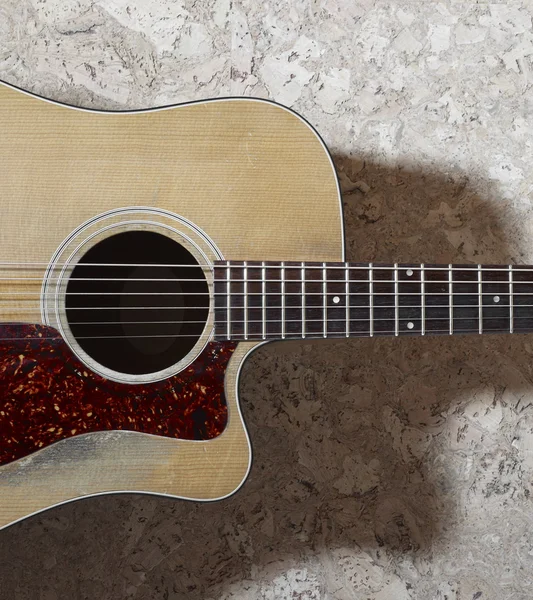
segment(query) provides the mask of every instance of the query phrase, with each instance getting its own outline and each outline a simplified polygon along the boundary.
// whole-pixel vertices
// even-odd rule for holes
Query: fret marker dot
[[[333,303],[338,304],[340,302],[340,298],[338,296],[334,296],[336,297],[333,297]]]
[[[408,269],[406,272],[407,276],[411,277],[413,275],[413,271],[412,269]]]
[[[407,324],[407,328],[409,329],[413,329],[414,327],[414,323],[412,322],[408,322]]]
[[[500,301],[500,297],[498,296],[494,296],[493,300],[496,304],[497,303]]]

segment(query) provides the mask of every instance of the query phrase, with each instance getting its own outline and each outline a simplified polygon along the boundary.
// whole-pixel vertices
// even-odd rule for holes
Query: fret
[[[453,268],[452,264],[448,264],[449,272],[448,276],[449,286],[449,334],[452,335],[454,331],[453,314],[454,314],[453,307]]]
[[[280,270],[281,278],[281,320],[282,318],[281,325],[281,338],[285,340],[286,312],[285,287],[285,264],[283,261],[281,264],[281,272]]]
[[[243,283],[244,295],[244,339],[248,341],[248,274],[247,263],[248,262],[244,261],[243,277],[244,281]]]
[[[347,263],[345,263],[345,331],[346,337],[350,337],[350,303],[349,282],[349,277],[350,271]]]
[[[227,261],[227,267],[226,271],[227,275],[227,339],[231,341],[231,268],[230,263],[231,262]]]
[[[302,338],[306,338],[306,313],[305,290],[305,264],[303,261],[301,264],[301,299],[302,321]]]
[[[399,299],[398,276],[398,266],[396,263],[394,266],[394,284],[395,318],[395,330],[394,332],[395,336],[399,336]]]
[[[322,275],[323,277],[323,337],[326,338],[327,336],[327,280],[326,263],[323,263]]]
[[[425,334],[425,320],[426,316],[425,311],[425,265],[421,263],[420,268],[420,278],[421,286],[420,284],[421,294],[421,335],[424,336]]]
[[[374,299],[373,276],[373,263],[369,263],[369,313],[370,311],[369,320],[369,334],[372,338],[374,334],[374,302],[373,297]]]
[[[482,334],[483,330],[483,307],[482,284],[482,278],[481,265],[478,265],[478,282],[479,304],[479,334]]]
[[[261,316],[262,322],[262,339],[265,340],[267,339],[266,321],[266,271],[265,262],[263,261],[261,265],[262,295],[261,301],[262,305],[262,312]]]
[[[513,276],[512,265],[509,265],[509,332],[513,334],[514,322],[513,307],[514,303],[513,294]]]

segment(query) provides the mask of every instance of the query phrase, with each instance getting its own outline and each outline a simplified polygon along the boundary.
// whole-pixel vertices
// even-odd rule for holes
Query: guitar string
[[[151,325],[172,324],[179,324],[183,325],[196,324],[205,324],[207,321],[197,320],[186,321],[166,320],[157,320],[153,321],[79,321],[68,323],[71,325],[106,325],[147,324]],[[229,324],[254,323],[301,323],[303,319],[286,319],[268,318],[266,319],[231,319]],[[397,317],[364,318],[351,318],[347,320],[350,322],[368,322],[371,320],[375,322],[393,321],[415,321],[422,320],[422,317]],[[312,322],[329,324],[330,323],[346,323],[346,318],[327,319],[305,318],[306,323]],[[473,316],[454,316],[453,321],[476,320],[479,315]],[[434,317],[425,315],[426,321],[435,321],[444,320],[449,321],[449,315],[442,317]],[[508,320],[508,316],[483,316],[483,320]],[[13,322],[0,323],[0,327],[7,325],[24,325],[23,323]],[[533,317],[515,315],[513,319],[529,319],[533,320]],[[222,319],[215,323],[215,325],[226,325],[228,320]],[[374,307],[374,310],[379,309],[395,309],[394,305],[385,307]],[[468,308],[474,309],[478,312],[477,307],[469,306]],[[368,310],[368,307],[357,307],[363,309]],[[319,307],[315,307],[316,310],[323,310]],[[420,309],[420,306],[410,308]],[[280,310],[279,306],[274,310]]]
[[[369,296],[367,295],[377,296],[449,296],[449,291],[435,292],[408,292],[402,291],[397,294],[394,292],[326,292],[306,292],[303,294],[300,292],[273,292],[269,291],[264,294],[259,292],[171,292],[70,292],[59,294],[52,293],[42,294],[30,292],[0,292],[0,297],[33,296],[25,300],[38,300],[42,298],[56,298],[66,296],[178,296],[220,296],[224,297],[251,296],[295,296],[299,297],[304,296]],[[505,296],[510,294],[507,290],[500,292],[496,291],[486,292],[482,292],[481,295],[491,296],[500,295]],[[479,291],[474,292],[453,292],[453,296],[480,296]],[[520,292],[514,291],[512,295],[519,296],[532,296],[533,292]]]
[[[194,310],[208,310],[210,306],[127,306],[123,307],[111,306],[100,306],[96,307],[66,307],[65,311],[82,310],[89,311],[112,310],[159,310],[163,311]],[[0,306],[0,317],[3,311],[7,313],[15,313],[19,312],[24,313],[41,312],[40,308],[32,306],[25,308],[17,305],[12,308],[5,306]],[[437,308],[472,308],[478,308],[478,304],[460,304],[462,305],[439,304],[431,305],[426,305],[426,309]],[[503,303],[495,304],[484,304],[483,309],[493,309],[509,308],[512,305]],[[345,305],[340,304],[338,305],[328,305],[326,308],[330,310],[341,309],[346,309]],[[347,308],[354,309],[367,309],[370,307],[363,305],[349,304]],[[513,301],[512,306],[515,308],[528,308],[533,306],[530,304],[518,304]],[[374,305],[375,309],[395,308],[395,304],[387,305]],[[398,309],[409,308],[421,308],[421,305],[399,305]],[[315,305],[317,306],[307,305],[306,310],[319,309],[323,311],[323,306]],[[267,306],[267,310],[281,310],[283,306]],[[300,306],[286,306],[285,310],[301,310]],[[249,306],[248,310],[262,310],[262,306]],[[232,306],[231,310],[244,310],[244,306]],[[215,310],[223,310],[227,311],[227,307],[214,307]]]
[[[183,325],[205,323],[207,321],[187,320],[178,321],[173,320],[129,321],[94,321],[74,321],[69,323],[69,325],[83,326],[104,325],[142,325],[181,324]],[[384,317],[366,318],[349,317],[348,322],[366,322],[397,321],[411,321],[422,320],[422,316],[392,317]],[[229,324],[242,323],[251,323],[255,322],[260,323],[264,322],[269,323],[300,323],[304,319],[289,319],[270,318],[266,319],[230,319]],[[339,322],[346,323],[347,319],[343,318],[333,319],[334,318],[318,319],[306,318],[305,323],[316,322],[327,324]],[[487,314],[482,314],[483,321],[489,320],[510,321],[509,315]],[[476,311],[475,315],[467,316],[463,316],[453,315],[453,321],[466,320],[477,320],[480,312]],[[425,312],[424,319],[428,321],[441,320],[449,320],[449,315],[445,316],[431,316]],[[226,319],[217,319],[214,325],[227,326],[228,320]],[[522,316],[514,314],[513,321],[517,319],[529,319],[533,320],[533,316]],[[4,325],[11,323],[15,323],[22,324],[18,321],[5,321],[0,324],[0,328]],[[394,306],[378,308],[394,310]],[[419,309],[421,307],[411,307]],[[33,314],[38,314],[35,310]],[[474,306],[468,307],[474,309]],[[448,310],[447,306],[444,310]]]
[[[194,324],[205,324],[206,320],[189,320],[185,321],[175,320],[155,320],[150,321],[79,321],[69,322],[69,325],[142,325],[152,325],[175,324],[187,325]],[[270,318],[268,319],[231,319],[229,324],[252,323],[301,323],[303,319],[286,319]],[[412,317],[383,317],[375,318],[372,320],[376,322],[385,321],[414,321],[421,320],[421,317]],[[342,318],[330,319],[306,318],[306,323],[316,322],[317,323],[345,323],[346,319]],[[449,320],[449,316],[437,317],[426,316],[426,320],[430,321],[443,320]],[[350,317],[349,322],[366,322],[371,320],[368,318],[364,318]],[[490,320],[508,320],[505,316],[487,316],[483,319]],[[454,321],[461,320],[473,320],[478,318],[478,315],[470,317],[454,317]],[[216,322],[215,325],[226,326],[227,320],[223,319]],[[514,316],[515,319],[533,319],[533,317],[521,316]],[[394,306],[379,308],[394,309]],[[10,323],[0,323],[1,327]],[[13,322],[10,324],[17,324],[17,322]]]
[[[60,267],[147,267],[169,268],[167,267],[206,268],[226,269],[229,267],[237,269],[245,267],[256,269],[262,269],[262,261],[229,261],[223,260],[207,264],[163,263],[86,263],[82,262],[74,263],[32,262],[0,261],[0,267],[15,268],[23,268],[44,267],[44,269]],[[326,261],[326,268],[323,262],[317,261],[303,262],[305,269],[365,269],[384,270],[397,268],[401,269],[449,271],[452,264],[452,270],[477,270],[479,264],[475,263],[464,264],[448,263],[367,263]],[[286,261],[284,265],[279,261],[265,261],[265,269],[302,269],[302,261]],[[508,271],[510,267],[516,269],[533,271],[533,265],[494,265],[482,264],[480,268],[490,271]]]
[[[108,325],[112,326],[121,325],[152,325],[175,324],[185,325],[194,324],[205,324],[207,321],[200,321],[156,320],[154,321],[79,321],[69,322],[70,326],[97,325]],[[265,319],[265,323],[301,323],[303,319]],[[232,319],[229,324],[244,323],[262,323],[263,319]],[[449,316],[443,317],[433,317],[425,315],[426,321],[441,320],[449,320]],[[422,317],[400,317],[399,321],[415,321],[422,320]],[[346,323],[346,319],[331,319],[327,318],[325,323]],[[477,319],[479,315],[469,317],[454,317],[454,321],[461,320],[472,320]],[[354,318],[350,317],[349,322],[359,321],[362,322],[370,321],[370,318]],[[501,317],[495,316],[490,317],[488,316],[483,319],[501,320],[508,320],[506,316]],[[390,320],[394,321],[395,317],[383,317],[372,320],[377,321],[386,321]],[[310,319],[306,318],[306,323],[313,322],[324,323],[323,319]],[[215,325],[223,326],[227,326],[227,320],[223,319],[216,322]],[[517,316],[513,318],[525,319],[533,317],[521,317]],[[384,307],[385,308],[395,309],[392,305],[391,307]]]
[[[112,282],[124,281],[131,282],[162,282],[185,283],[194,282],[207,283],[206,278],[192,278],[188,279],[178,278],[115,278],[71,277],[67,279],[44,279],[40,277],[0,277],[0,281],[19,282],[34,282],[30,285],[41,285],[45,283],[67,283],[71,281],[88,281],[93,282],[97,281]],[[318,284],[337,284],[342,285],[346,284],[346,279],[323,279],[319,278],[313,279],[256,279],[230,279],[222,278],[213,280],[213,284],[258,283],[282,283],[283,281],[287,284],[295,283]],[[424,284],[446,285],[450,283],[457,284],[479,284],[477,277],[471,280],[451,279],[447,277],[441,280],[425,280]],[[482,283],[486,285],[495,284],[508,285],[511,280],[507,278],[500,280],[483,280]],[[407,279],[399,279],[398,283],[414,285],[423,283],[419,280]],[[397,280],[381,279],[374,279],[373,284],[394,284]],[[348,280],[348,284],[369,284],[369,279],[359,279],[357,280]],[[513,279],[513,284],[532,284],[533,280],[521,280]],[[474,273],[470,273],[478,275],[477,269]]]
[[[294,263],[282,265],[278,263],[265,262],[265,269],[301,270],[300,268],[321,270],[325,269],[330,270],[395,270],[432,271],[478,271],[480,266],[482,271],[498,271],[507,272],[511,269],[523,272],[533,272],[533,265],[503,265],[495,266],[471,264],[467,265],[440,265],[421,263],[414,264],[404,263],[395,264],[387,263],[373,263],[371,268],[368,263],[327,263],[325,268],[324,263],[314,264],[303,262],[303,268],[301,262],[287,261]],[[74,263],[32,263],[0,262],[0,270],[15,269],[23,269],[36,270],[32,266],[45,267],[41,270],[55,269],[61,267],[69,267],[73,269],[79,267],[143,267],[166,268],[227,269],[228,267],[234,269],[247,268],[261,270],[263,265],[258,261],[246,261],[246,266],[242,260],[240,265],[231,260],[205,264],[167,264],[161,263],[157,264],[145,263]]]
[[[393,292],[352,292],[348,294],[344,292],[328,292],[325,294],[318,292],[308,292],[304,294],[293,293],[269,292],[265,296],[294,296],[301,297],[318,296],[322,297],[327,296],[339,297],[342,296],[383,296],[397,297],[406,296],[448,296],[448,292],[400,292],[398,295]],[[63,296],[181,296],[221,296],[226,299],[229,295],[224,292],[214,292],[210,294],[209,292],[167,292],[159,294],[158,292],[130,292],[126,293],[118,292],[66,292]],[[508,296],[509,292],[458,292],[454,292],[453,296],[496,296],[499,298],[502,296]],[[18,298],[12,302],[33,302],[43,299],[55,299],[59,297],[57,294],[36,294],[30,298]],[[233,298],[237,296],[255,297],[264,295],[259,292],[255,293],[231,292],[230,297]],[[8,300],[13,296],[28,296],[32,293],[11,294],[10,292],[0,292],[0,303],[4,295]],[[513,292],[513,296],[533,296],[533,292]],[[132,308],[144,308],[140,306]],[[193,308],[202,308],[200,307],[190,307]],[[159,308],[167,308],[163,306]]]
[[[246,279],[248,280],[229,280],[230,285],[241,283],[254,284],[272,283],[285,284],[285,292],[269,290],[258,292],[245,292],[249,295],[277,295],[285,293],[287,295],[302,295],[302,283],[308,286],[321,285],[321,292],[305,291],[305,295],[324,295],[322,288],[324,284],[329,287],[338,285],[343,291],[327,291],[326,295],[360,295],[368,292],[353,290],[346,292],[346,284],[369,284],[369,280],[322,280],[318,279],[310,280],[306,279],[276,280]],[[72,278],[66,281],[115,282],[119,281],[134,282],[162,282],[175,284],[196,282],[207,284],[209,289],[228,284],[228,280],[216,280],[212,283],[208,283],[205,279],[145,279],[77,278]],[[64,292],[73,295],[228,295],[245,295],[244,291],[230,289],[230,291],[188,292],[146,292],[142,291],[134,292],[99,292]],[[462,286],[471,285],[476,287],[476,294],[480,282],[478,279],[468,281],[447,279],[440,281],[424,281],[425,286],[441,286],[445,291],[435,293],[449,294],[449,284]],[[397,283],[421,288],[421,281],[391,280],[373,280],[373,285],[393,285]],[[42,287],[43,280],[35,278],[4,279],[0,277],[0,281],[12,281],[19,285],[24,285],[27,280],[29,286]],[[504,281],[482,281],[483,286],[500,286],[508,291],[511,282],[509,279]],[[24,295],[37,292],[29,291],[18,292],[11,290],[0,293],[0,295]],[[513,280],[512,283],[516,286],[533,284],[533,280]],[[298,286],[298,291],[288,291],[286,287],[293,283]],[[411,295],[416,294],[402,287],[399,293],[405,295]],[[49,283],[60,283],[62,280],[50,280]],[[530,292],[515,292],[519,294],[527,294]],[[458,293],[469,294],[472,292],[457,292]],[[385,294],[394,292],[378,292]]]
[[[65,310],[85,310],[89,311],[106,310],[207,310],[210,306],[167,306],[163,305],[155,306],[138,306],[103,306],[65,307]],[[40,311],[36,306],[20,307],[17,303],[11,307],[8,305],[0,304],[0,315],[2,310],[11,312],[19,310],[23,312]],[[513,301],[512,304],[506,303],[483,304],[483,308],[500,308],[512,306],[517,307],[532,307],[532,304],[523,304]],[[467,308],[478,307],[478,302],[471,304],[430,304],[425,307],[430,308],[448,307],[458,308]],[[327,305],[327,309],[333,310],[346,308],[346,304],[338,303],[340,304]],[[438,294],[410,294],[410,296],[431,297],[435,297],[446,296],[446,294]],[[368,305],[356,304],[348,304],[348,308],[359,309],[368,308]],[[396,304],[377,304],[374,308],[393,308]],[[399,308],[420,308],[420,305],[412,304],[403,305],[399,303]],[[307,304],[306,309],[324,309],[322,304],[313,305]],[[298,310],[302,308],[298,305],[286,305],[286,310]],[[374,294],[371,296],[380,296],[394,299],[397,297],[392,294]],[[231,310],[244,310],[244,306],[231,305]],[[276,306],[268,305],[265,309],[281,309],[282,305]],[[248,309],[262,310],[262,306],[257,306],[249,305]],[[228,306],[214,306],[213,308],[219,310],[227,310]],[[480,294],[461,294],[465,296],[470,296],[478,298]],[[513,294],[513,296],[531,296],[532,294]],[[494,296],[494,294],[483,293],[482,296]],[[26,300],[28,301],[35,302],[35,300]],[[321,296],[317,293],[315,296]],[[456,296],[460,294],[454,294]]]
[[[187,335],[183,334],[179,335],[164,334],[162,335],[132,336],[99,336],[77,337],[76,339],[94,340],[97,339],[121,339],[144,338],[166,338],[191,337],[196,338],[199,336],[193,335]],[[28,341],[37,340],[41,341],[56,340],[63,340],[62,336],[40,336],[32,337],[1,337],[0,342],[6,341],[10,342],[15,341]],[[311,339],[324,339],[323,332],[308,332],[305,337],[298,333],[293,333],[287,332],[284,339],[304,340]],[[449,327],[442,329],[426,329],[426,335],[437,334],[445,334],[449,335]],[[477,327],[472,329],[454,329],[453,334],[479,333]],[[350,332],[350,337],[357,337],[370,336],[370,330],[364,330],[360,331]],[[374,328],[374,337],[383,336],[394,337],[394,331],[376,331]],[[328,338],[346,339],[347,336],[342,332],[328,332]],[[232,342],[245,341],[241,334],[240,336],[234,339],[230,338],[218,339],[213,341],[225,341]],[[260,341],[270,339],[262,337],[260,333],[251,333],[248,335],[255,336],[249,341]],[[420,331],[412,330],[402,330],[399,335],[420,335]],[[484,328],[483,333],[505,333],[500,329],[496,329]],[[269,334],[279,336],[271,339],[282,340],[281,333]],[[533,332],[533,327],[531,331],[522,333],[529,333]]]

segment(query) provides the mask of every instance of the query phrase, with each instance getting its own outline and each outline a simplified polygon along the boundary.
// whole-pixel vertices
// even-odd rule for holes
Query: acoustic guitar
[[[0,84],[0,172],[2,183],[0,206],[0,527],[52,506],[83,497],[120,492],[151,493],[198,501],[220,500],[234,493],[244,483],[251,466],[251,446],[239,407],[239,373],[246,358],[257,347],[271,340],[340,338],[356,336],[398,336],[533,332],[533,268],[524,266],[345,263],[342,205],[335,169],[327,149],[317,132],[295,112],[265,100],[228,98],[142,111],[108,112],[66,107]]]

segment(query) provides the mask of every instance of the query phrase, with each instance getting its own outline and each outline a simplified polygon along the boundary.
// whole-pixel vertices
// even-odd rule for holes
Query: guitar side
[[[7,261],[47,263],[65,238],[83,222],[105,211],[148,206],[177,214],[205,232],[227,260],[344,260],[342,208],[337,179],[327,149],[312,128],[292,112],[267,101],[236,99],[215,100],[133,113],[108,113],[68,108],[23,94],[0,84],[0,125],[4,134],[0,160],[3,185],[1,214],[0,257]],[[245,358],[258,343],[239,343],[230,359],[223,379],[228,420],[223,433],[211,440],[183,440],[132,431],[116,430],[75,435],[0,467],[0,528],[53,505],[88,496],[127,491],[158,494],[192,500],[219,500],[235,492],[243,484],[251,465],[250,444],[238,402],[239,375]],[[22,304],[14,315],[6,314],[0,321],[43,322],[34,307],[25,314]]]

